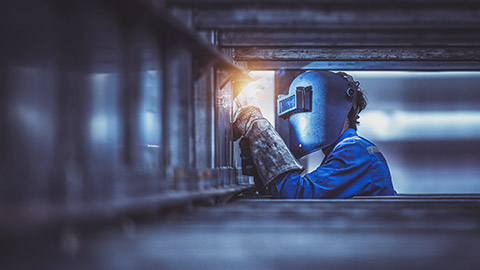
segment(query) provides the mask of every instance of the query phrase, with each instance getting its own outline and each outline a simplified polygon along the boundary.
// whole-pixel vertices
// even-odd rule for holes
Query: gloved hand
[[[233,104],[233,116],[234,122],[239,116],[239,115],[244,108],[251,106],[258,108],[260,103],[258,94],[264,89],[264,86],[257,82],[254,81],[247,84],[243,89],[235,98]]]
[[[233,129],[234,141],[243,136],[244,138],[241,143],[243,145],[242,172],[251,173],[253,166],[255,172],[259,177],[254,177],[257,188],[261,194],[265,194],[265,187],[277,176],[288,171],[300,172],[304,169],[297,161],[275,129],[262,114],[259,108],[255,106],[258,101],[258,94],[262,88],[258,83],[254,82],[247,85],[238,96],[234,99],[234,116]],[[254,165],[251,166],[252,160]]]
[[[259,109],[253,106],[247,106],[240,110],[238,116],[233,124],[234,140],[242,136],[246,139],[241,143],[248,146],[249,153],[264,187],[277,176],[285,172],[290,171],[300,172],[304,169],[293,156],[282,139],[271,124],[264,118]]]
[[[267,191],[265,186],[255,166],[250,150],[250,143],[247,138],[242,138],[239,143],[240,149],[240,153],[242,169],[242,173],[243,175],[252,176],[254,177],[254,182],[258,192],[261,196],[267,194]]]
[[[242,168],[242,173],[243,175],[252,176],[258,175],[254,164],[253,161],[249,147],[249,143],[248,139],[244,138],[242,138],[239,143],[240,149],[241,164]]]
[[[258,107],[252,106],[247,106],[238,109],[236,113],[235,119],[233,123],[233,140],[236,141],[241,137],[246,135],[248,131],[251,127],[253,122],[264,119],[264,118]]]

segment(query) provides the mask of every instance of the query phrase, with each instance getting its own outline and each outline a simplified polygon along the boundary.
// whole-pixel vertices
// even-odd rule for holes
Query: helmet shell
[[[295,157],[299,158],[317,150],[325,148],[336,142],[341,135],[345,120],[351,107],[352,101],[356,93],[352,94],[352,89],[349,85],[348,81],[341,76],[329,71],[308,71],[296,77],[292,82],[289,88],[289,94],[294,94],[298,87],[312,87],[312,108],[311,112],[302,112],[293,114],[289,117],[290,129],[290,138],[289,147]]]

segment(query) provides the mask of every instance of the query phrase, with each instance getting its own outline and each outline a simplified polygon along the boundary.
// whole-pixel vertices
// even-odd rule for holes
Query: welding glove
[[[240,149],[240,153],[242,169],[242,174],[244,175],[251,176],[255,176],[258,174],[254,165],[250,150],[250,143],[247,138],[242,138],[239,143]]]
[[[265,186],[258,173],[252,158],[250,150],[250,142],[245,137],[240,140],[239,144],[240,148],[240,153],[242,169],[242,175],[252,176],[257,190],[260,195],[267,195],[267,190]]]
[[[286,145],[283,140],[270,123],[263,116],[258,108],[253,106],[247,106],[240,109],[236,116],[233,124],[234,136],[235,140],[242,136],[247,139],[252,160],[265,187],[277,176],[283,173],[291,171],[296,172],[300,172],[304,169],[295,158]]]

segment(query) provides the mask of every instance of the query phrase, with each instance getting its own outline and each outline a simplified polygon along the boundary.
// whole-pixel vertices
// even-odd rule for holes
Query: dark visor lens
[[[277,103],[278,115],[283,118],[287,118],[295,113],[304,112],[310,112],[312,107],[312,86],[306,87],[297,87],[296,92],[293,94],[286,96],[278,96]]]

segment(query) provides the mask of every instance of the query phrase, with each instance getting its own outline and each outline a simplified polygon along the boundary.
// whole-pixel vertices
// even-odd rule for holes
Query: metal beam
[[[152,12],[151,16],[153,17],[157,27],[163,35],[168,36],[173,36],[171,35],[179,36],[185,43],[190,50],[201,58],[212,58],[215,60],[211,63],[218,68],[226,68],[234,72],[239,76],[245,78],[249,78],[245,70],[237,66],[229,59],[212,45],[207,43],[202,39],[192,30],[174,18],[168,11],[161,9],[154,9],[153,6],[146,5],[142,8],[146,8],[145,13]]]
[[[424,48],[399,47],[383,48],[374,47],[360,48],[350,48],[347,47],[343,48],[237,48],[233,49],[233,56],[236,61],[286,61],[290,60],[319,61],[480,61],[480,47],[468,47]]]
[[[267,70],[288,69],[297,70],[295,69],[306,70],[383,70],[418,71],[480,71],[480,61],[248,61],[248,70]]]
[[[65,224],[80,226],[99,224],[118,219],[122,216],[128,215],[147,216],[162,210],[171,209],[194,202],[204,200],[214,200],[225,196],[229,198],[232,196],[252,188],[252,186],[248,186],[233,185],[227,187],[217,188],[198,191],[190,191],[178,192],[172,191],[167,193],[149,196],[143,196],[132,199],[119,202],[104,202],[74,207],[67,207],[57,204],[41,203],[37,203],[9,206],[0,205],[0,236],[18,237],[23,234],[34,232],[41,232],[56,228]]]
[[[170,6],[208,7],[230,7],[250,5],[255,6],[273,5],[274,6],[297,6],[301,5],[318,6],[342,6],[346,5],[351,6],[365,6],[370,7],[373,5],[380,5],[385,6],[400,5],[405,6],[412,5],[419,6],[426,5],[430,6],[445,5],[473,5],[478,3],[478,0],[391,0],[387,1],[381,0],[294,0],[296,1],[288,0],[210,0],[166,0],[166,4]]]
[[[199,29],[244,29],[295,30],[308,29],[313,30],[332,29],[336,30],[349,29],[370,31],[374,29],[409,29],[413,31],[420,29],[465,29],[478,28],[480,20],[480,2],[473,5],[459,5],[453,3],[449,5],[400,5],[396,6],[384,5],[377,5],[369,7],[343,6],[334,6],[330,7],[301,5],[294,7],[275,6],[265,7],[245,6],[226,8],[217,7],[197,9],[194,13],[194,24]]]
[[[460,46],[480,46],[480,26],[479,28],[463,29],[424,29],[420,30],[408,29],[386,30],[374,30],[372,29],[363,31],[349,30],[339,30],[289,31],[283,30],[279,31],[259,30],[227,30],[219,31],[218,37],[220,46],[229,48],[238,47],[253,47],[257,46],[266,47],[322,47],[347,46],[351,47],[355,46],[359,47],[380,46],[384,47],[393,46],[397,47],[401,46],[405,47],[410,46],[418,47],[422,46],[437,47]]]
[[[446,201],[424,200],[349,200],[241,200],[223,207],[209,207],[197,208],[187,214],[176,213],[163,219],[155,218],[142,223],[139,219],[124,219],[121,227],[110,230],[98,230],[87,232],[73,230],[62,235],[60,241],[47,235],[42,239],[35,239],[10,241],[2,239],[4,269],[34,268],[39,265],[46,269],[113,269],[122,270],[136,268],[171,269],[222,269],[315,269],[319,268],[372,270],[383,269],[479,269],[480,230],[479,201],[450,200]],[[61,243],[53,246],[51,238]]]

